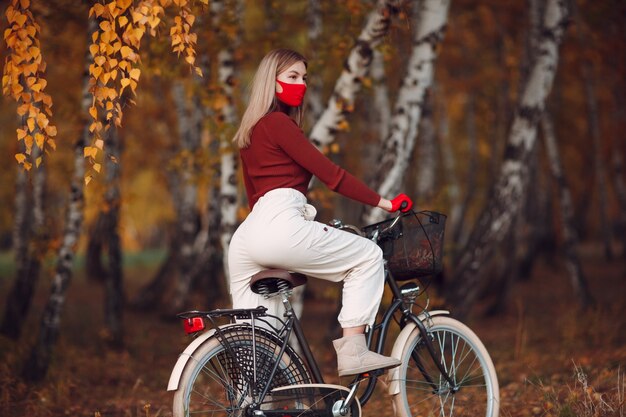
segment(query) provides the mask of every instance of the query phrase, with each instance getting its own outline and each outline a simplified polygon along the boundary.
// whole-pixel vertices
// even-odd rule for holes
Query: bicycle
[[[493,363],[485,347],[473,331],[443,310],[428,311],[428,300],[419,313],[413,313],[417,297],[425,292],[418,284],[423,284],[426,277],[441,271],[445,216],[435,212],[424,211],[398,215],[394,218],[360,229],[333,219],[331,226],[367,237],[381,246],[385,260],[385,281],[393,296],[391,303],[385,308],[381,318],[367,332],[368,347],[382,354],[392,322],[399,324],[401,330],[396,338],[390,355],[401,360],[401,366],[385,371],[374,371],[354,376],[347,386],[325,384],[319,367],[312,353],[299,320],[293,312],[289,299],[293,288],[307,281],[303,275],[283,270],[266,270],[255,275],[251,281],[252,290],[267,297],[280,296],[285,312],[283,318],[268,315],[264,307],[249,309],[221,309],[210,311],[191,311],[180,314],[187,334],[200,334],[180,355],[169,380],[168,391],[175,391],[173,406],[174,416],[210,416],[219,415],[243,417],[297,416],[320,417],[361,416],[361,408],[370,399],[379,380],[386,372],[388,389],[398,416],[476,416],[497,417],[499,412],[499,386]],[[292,332],[299,344],[302,354],[298,353],[289,343]],[[227,318],[229,323],[221,325],[217,321]],[[206,320],[212,324],[212,328],[206,332]]]

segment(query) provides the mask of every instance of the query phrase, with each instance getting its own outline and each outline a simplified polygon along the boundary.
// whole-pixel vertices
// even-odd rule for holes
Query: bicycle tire
[[[422,341],[421,335],[417,327],[409,337],[402,352],[399,377],[400,381],[400,393],[393,398],[399,416],[407,417],[416,416],[442,416],[457,417],[474,416],[499,417],[499,389],[497,377],[491,358],[483,344],[471,329],[455,319],[437,316],[430,319],[426,324],[434,347],[451,379],[460,387],[457,391],[450,390],[450,384],[444,379]]]
[[[278,336],[262,329],[255,329],[255,336],[253,340],[251,327],[247,325],[229,327],[223,331],[221,337],[212,336],[195,351],[182,372],[178,390],[174,393],[173,408],[173,417],[204,416],[244,416],[247,407],[254,401],[267,382],[271,368],[276,362],[280,347]],[[270,388],[287,385],[306,383],[310,382],[310,375],[298,355],[289,348],[281,357],[278,369],[270,384]],[[256,361],[251,360],[253,350],[256,354]],[[256,387],[252,380],[256,374]]]

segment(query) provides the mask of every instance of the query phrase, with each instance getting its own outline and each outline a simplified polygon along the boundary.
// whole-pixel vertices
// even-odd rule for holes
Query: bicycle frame
[[[451,386],[455,386],[446,369],[442,366],[441,361],[433,347],[424,324],[420,318],[408,309],[402,310],[403,302],[401,291],[398,285],[387,270],[385,280],[393,294],[393,300],[391,304],[385,311],[380,322],[374,325],[368,334],[368,345],[373,346],[374,333],[378,333],[374,350],[382,355],[394,314],[401,309],[402,314],[399,327],[404,328],[407,324],[411,323],[419,330],[425,345],[433,361],[442,375]],[[303,357],[311,373],[314,382],[320,384],[325,383],[318,364],[311,351],[300,321],[292,310],[287,296],[283,296],[283,302],[285,306],[287,319],[281,333],[284,331],[282,352],[286,346],[292,331],[301,348]],[[359,398],[360,405],[365,405],[374,392],[380,373],[373,372],[362,375],[357,375],[348,387],[355,387],[366,378],[370,378],[363,394]],[[417,363],[427,381],[431,382],[433,389],[437,389],[437,385],[431,380],[421,365]],[[265,387],[260,399],[262,400],[267,393],[269,387]],[[432,315],[448,314],[448,311],[439,311]],[[271,380],[276,368],[269,378]],[[349,397],[347,402],[351,401]]]

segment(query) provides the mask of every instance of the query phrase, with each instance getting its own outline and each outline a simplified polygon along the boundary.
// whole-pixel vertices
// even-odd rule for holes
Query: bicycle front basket
[[[442,271],[443,246],[446,216],[440,213],[429,211],[405,213],[392,229],[382,235],[378,243],[381,247],[389,269],[395,279],[400,281],[437,274]],[[384,231],[394,219],[390,219],[367,227],[363,229],[368,233],[377,228]]]

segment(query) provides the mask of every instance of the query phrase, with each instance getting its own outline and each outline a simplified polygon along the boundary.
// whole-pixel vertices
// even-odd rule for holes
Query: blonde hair
[[[303,120],[303,106],[293,107],[285,106],[276,99],[276,77],[292,65],[298,62],[302,62],[307,66],[306,58],[297,52],[287,49],[275,49],[266,54],[260,63],[254,76],[250,86],[250,97],[248,106],[242,117],[241,123],[232,141],[240,148],[246,148],[250,143],[250,138],[252,130],[257,122],[264,116],[273,111],[287,109],[290,116],[292,116],[301,128]]]

